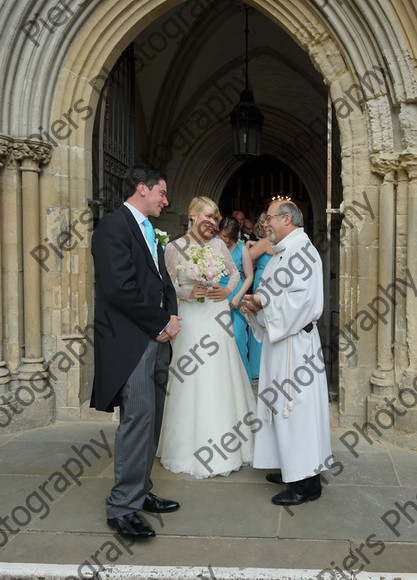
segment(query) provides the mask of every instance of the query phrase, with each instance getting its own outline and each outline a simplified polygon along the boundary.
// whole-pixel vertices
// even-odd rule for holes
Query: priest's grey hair
[[[304,225],[303,215],[299,207],[295,203],[291,202],[285,202],[279,205],[279,215],[281,216],[288,213],[291,217],[291,221],[292,225],[299,227],[303,227]]]

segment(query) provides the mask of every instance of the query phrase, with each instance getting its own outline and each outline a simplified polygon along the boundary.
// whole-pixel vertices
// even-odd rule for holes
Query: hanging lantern
[[[246,159],[260,156],[260,148],[261,132],[264,118],[254,101],[254,96],[251,90],[249,90],[248,71],[248,37],[249,33],[248,22],[248,6],[245,10],[246,16],[246,26],[245,33],[246,47],[245,56],[246,86],[240,95],[240,101],[234,108],[230,115],[232,125],[235,157]]]
[[[260,150],[261,132],[264,118],[257,106],[255,105],[253,93],[248,89],[241,91],[240,101],[234,108],[230,116],[233,130],[234,154],[241,158],[248,158],[260,156]]]

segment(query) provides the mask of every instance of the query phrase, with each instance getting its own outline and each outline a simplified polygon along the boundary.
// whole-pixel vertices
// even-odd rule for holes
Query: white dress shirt
[[[137,222],[151,254],[154,260],[156,266],[159,272],[158,255],[157,257],[156,245],[155,247],[155,251],[153,252],[146,237],[146,231],[144,223],[143,225],[144,220],[148,218],[142,214],[139,210],[130,204],[124,201],[124,204],[131,212],[136,221]],[[155,244],[159,243],[155,239]]]

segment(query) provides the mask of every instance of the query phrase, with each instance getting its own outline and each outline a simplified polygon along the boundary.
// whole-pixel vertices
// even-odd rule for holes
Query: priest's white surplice
[[[289,482],[304,479],[329,468],[332,463],[330,436],[328,392],[324,356],[316,323],[323,311],[323,290],[322,263],[319,255],[302,228],[298,228],[273,247],[276,253],[267,264],[257,292],[261,297],[263,308],[256,314],[249,314],[248,318],[256,339],[263,343],[260,368],[257,415],[263,425],[255,434],[254,468],[281,468],[283,481]],[[303,328],[313,321],[313,328],[309,333]]]

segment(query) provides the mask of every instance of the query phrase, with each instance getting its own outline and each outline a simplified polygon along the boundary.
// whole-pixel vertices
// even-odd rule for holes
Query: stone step
[[[82,571],[77,566],[69,565],[0,563],[0,580],[125,580],[255,580],[312,580],[318,578],[322,580],[416,580],[417,574],[394,574],[359,572],[361,573],[347,572],[342,573],[334,572],[323,576],[320,570],[244,568],[213,568],[156,566],[104,566],[100,572]]]

